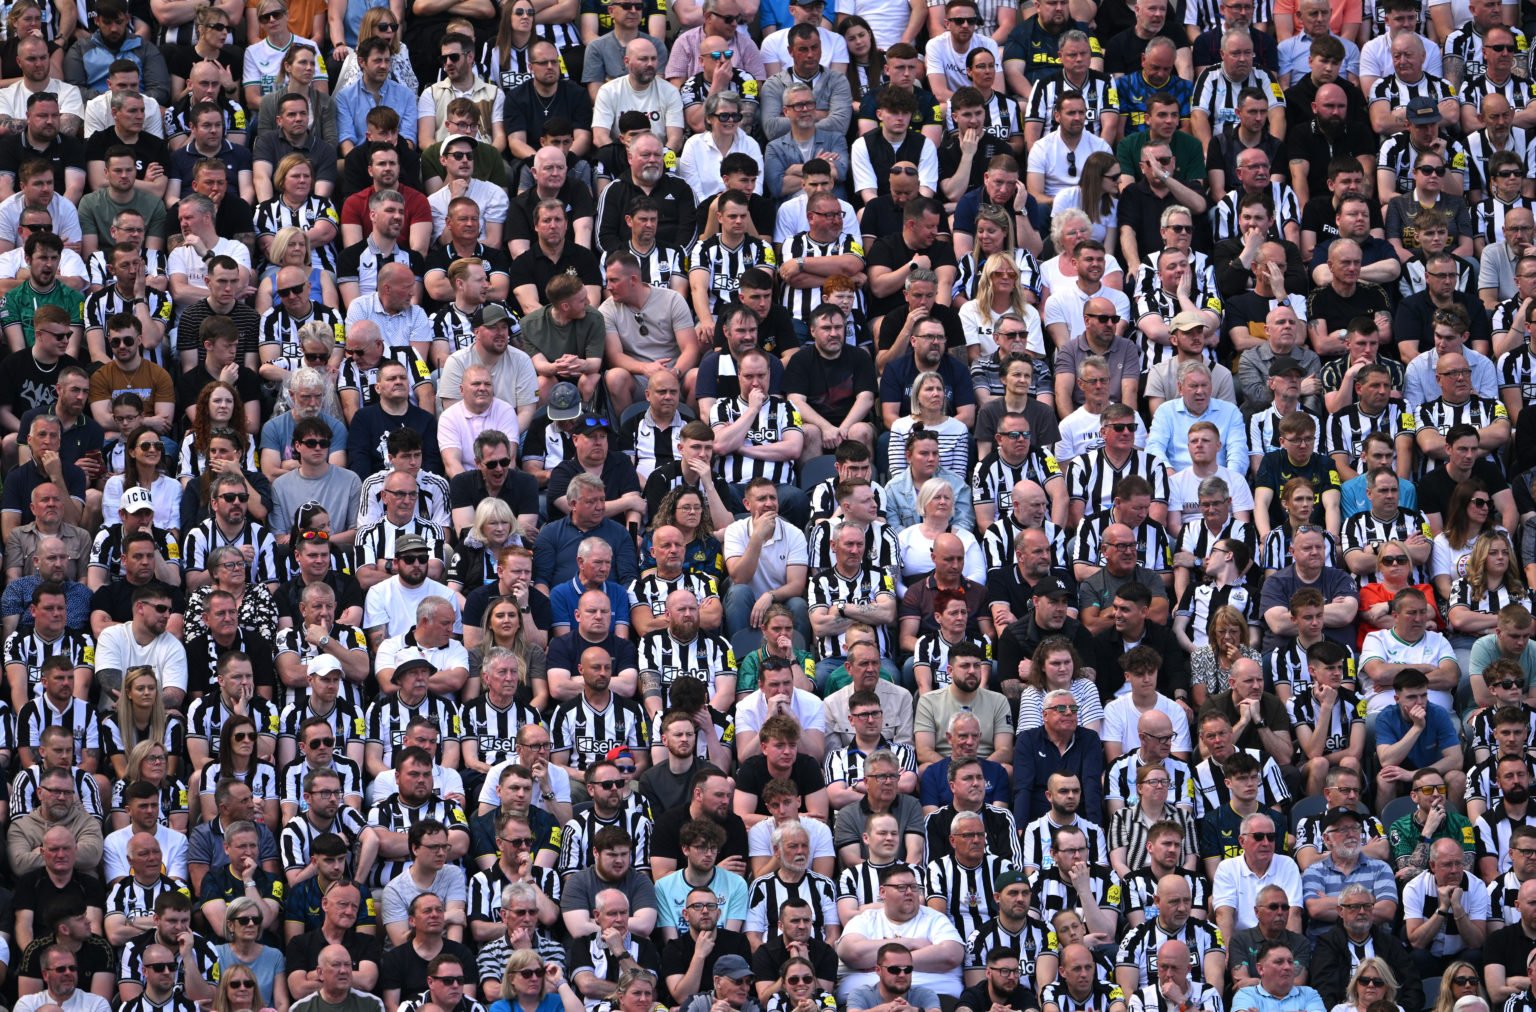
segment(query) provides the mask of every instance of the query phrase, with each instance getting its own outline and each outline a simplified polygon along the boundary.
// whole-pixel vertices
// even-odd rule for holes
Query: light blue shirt
[[[362,144],[366,137],[366,116],[377,106],[386,106],[398,112],[400,120],[399,131],[401,136],[415,144],[418,132],[417,97],[407,87],[392,79],[387,79],[382,86],[377,100],[364,86],[364,79],[360,75],[333,96],[337,116],[338,144],[349,141],[355,144]]]
[[[916,500],[919,489],[913,484],[910,469],[904,471],[886,485],[886,518],[893,531],[899,531],[921,522],[922,518],[917,509]],[[952,522],[954,527],[974,533],[975,525],[971,487],[967,481],[953,472],[940,467],[934,476],[947,481],[955,492],[955,501]]]
[[[1436,372],[1438,353],[1433,347],[1420,354],[1405,368],[1404,383],[1404,402],[1411,411],[1416,411],[1421,405],[1441,397],[1441,390]],[[1472,372],[1473,395],[1489,399],[1497,399],[1499,390],[1499,381],[1493,361],[1467,346],[1461,352]]]
[[[1294,986],[1284,998],[1273,996],[1260,985],[1249,985],[1239,990],[1232,1000],[1231,1009],[1253,1009],[1259,1012],[1326,1012],[1324,1004],[1318,992],[1310,986]]]
[[[1344,519],[1366,511],[1370,508],[1366,493],[1366,474],[1360,474],[1341,485],[1341,506]],[[1411,480],[1398,478],[1400,509],[1411,510],[1416,509],[1416,486]]]
[[[1278,44],[1278,67],[1281,76],[1289,74],[1293,85],[1309,72],[1310,49],[1313,38],[1299,31],[1294,35]],[[1359,73],[1360,51],[1356,43],[1336,35],[1332,35],[1344,45],[1345,57],[1339,73],[1357,78]]]
[[[684,868],[665,876],[654,885],[657,898],[657,926],[672,928],[682,934],[689,930],[683,914],[689,892],[693,889],[684,879]],[[749,908],[749,893],[747,884],[740,875],[717,867],[709,887],[714,893],[721,908],[718,923],[723,926],[730,921],[745,922]]]
[[[1192,465],[1187,448],[1187,435],[1190,425],[1200,421],[1209,421],[1217,427],[1222,442],[1226,466],[1239,474],[1247,473],[1249,464],[1246,431],[1242,414],[1234,404],[1213,397],[1203,414],[1196,415],[1186,407],[1184,398],[1180,397],[1163,402],[1154,414],[1146,445],[1147,452],[1160,457],[1175,472]]]

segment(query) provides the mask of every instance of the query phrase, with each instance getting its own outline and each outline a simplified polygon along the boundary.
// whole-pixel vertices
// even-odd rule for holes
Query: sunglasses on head
[[[319,541],[328,542],[330,536],[328,532],[320,530],[306,530],[298,533],[297,537],[301,540],[306,541]]]

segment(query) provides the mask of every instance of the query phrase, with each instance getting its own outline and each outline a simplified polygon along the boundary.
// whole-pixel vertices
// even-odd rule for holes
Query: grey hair
[[[369,211],[374,211],[386,203],[392,202],[404,204],[404,198],[400,191],[393,189],[378,190],[369,198],[368,205]]]
[[[61,435],[63,430],[62,421],[57,415],[50,411],[45,413],[34,416],[28,428],[28,433],[34,430],[39,423],[52,426],[60,431]]]
[[[1076,208],[1059,211],[1052,220],[1051,229],[1051,237],[1053,246],[1063,252],[1070,252],[1063,250],[1062,238],[1070,224],[1078,224],[1091,226],[1091,222],[1086,213]]]
[[[258,834],[258,829],[254,822],[246,820],[241,820],[233,823],[226,827],[224,831],[224,838],[227,840],[244,833]]]
[[[1103,371],[1107,374],[1109,370],[1108,364],[1104,357],[1097,355],[1089,355],[1080,362],[1076,372],[1079,379],[1083,377],[1084,371],[1090,368],[1095,368]]]
[[[1189,375],[1202,374],[1209,380],[1211,376],[1210,370],[1203,361],[1198,360],[1187,362],[1180,366],[1177,373],[1177,382],[1180,386]]]
[[[944,479],[936,476],[925,481],[918,493],[916,500],[916,505],[920,515],[925,508],[940,491],[951,490],[949,483]]]
[[[509,908],[516,902],[520,900],[536,904],[539,894],[538,890],[531,884],[526,882],[516,882],[506,886],[502,893],[502,899],[503,909]]]
[[[1176,51],[1177,47],[1174,41],[1170,37],[1158,35],[1149,40],[1146,46],[1146,50],[1149,51],[1155,48],[1165,48]]]
[[[1219,476],[1214,476],[1204,479],[1199,483],[1197,491],[1199,496],[1203,497],[1208,496],[1219,497],[1224,499],[1230,497],[1230,489],[1227,482]]]
[[[785,838],[797,834],[809,837],[809,834],[798,818],[774,826],[771,838],[771,846],[775,850],[781,845]]]
[[[491,646],[486,649],[481,658],[481,671],[485,670],[493,664],[509,658],[514,662],[519,659],[515,652],[507,648],[499,646]]]
[[[1222,33],[1221,38],[1221,51],[1225,51],[1228,42],[1234,40],[1252,42],[1252,36],[1249,30],[1245,28],[1229,28]]]
[[[445,597],[438,595],[429,595],[422,598],[416,608],[416,618],[418,622],[431,617],[435,610],[441,607],[453,609],[453,604]]]
[[[1159,220],[1159,228],[1169,227],[1175,218],[1181,216],[1192,218],[1192,213],[1188,207],[1180,204],[1175,204],[1164,209]]]
[[[890,766],[900,769],[901,763],[893,751],[889,749],[879,749],[867,757],[865,761],[866,774],[871,766],[875,765]]]
[[[1271,821],[1272,827],[1275,825],[1272,819],[1267,813],[1260,811],[1244,817],[1240,825],[1240,833],[1247,834],[1251,833],[1251,828],[1255,821],[1261,819]]]
[[[227,557],[239,556],[243,558],[240,548],[233,545],[223,545],[210,550],[205,559],[205,570],[211,573],[219,568]]]
[[[143,93],[139,92],[122,91],[120,92],[112,92],[109,100],[110,106],[112,112],[119,112],[126,103],[129,98],[135,98],[144,99]]]
[[[1419,51],[1427,55],[1427,51],[1417,33],[1411,29],[1401,29],[1392,33],[1390,45],[1395,45],[1396,41],[1402,38],[1406,38],[1414,45],[1416,45]]]
[[[950,828],[951,834],[963,822],[967,822],[974,821],[981,824],[985,829],[985,821],[979,812],[973,811],[962,811],[955,814],[952,819]]]
[[[800,92],[804,92],[814,97],[814,90],[811,86],[799,81],[795,81],[784,89],[783,94],[783,101],[785,106],[790,104],[790,96]]]
[[[326,377],[320,371],[310,367],[306,367],[296,370],[292,375],[288,384],[290,392],[301,389],[309,390],[314,389],[324,389],[327,385]]]
[[[567,496],[568,502],[574,503],[582,493],[594,490],[602,492],[606,495],[606,490],[602,481],[595,476],[585,473],[581,473],[571,478],[567,488]]]
[[[946,726],[946,733],[951,734],[955,732],[957,725],[965,721],[971,721],[977,723],[979,729],[980,724],[979,719],[976,714],[968,710],[958,710],[950,718]]]
[[[330,325],[320,320],[312,320],[300,327],[297,332],[297,339],[301,345],[307,341],[316,340],[321,341],[329,345],[334,345],[335,341],[334,331]]]
[[[224,934],[227,939],[233,940],[235,927],[237,918],[251,911],[259,916],[261,912],[260,903],[246,896],[242,895],[230,901],[226,909],[226,917]]]
[[[909,272],[904,288],[909,289],[914,283],[927,282],[937,284],[937,275],[935,271],[925,268],[912,268]]]
[[[1049,690],[1042,699],[1042,708],[1046,708],[1052,705],[1052,700],[1064,697],[1069,701],[1075,703],[1075,697],[1070,689],[1062,688]]]
[[[1058,52],[1060,47],[1070,42],[1091,45],[1088,35],[1084,32],[1078,29],[1072,29],[1062,34],[1058,40]]]
[[[706,118],[714,116],[724,104],[738,110],[742,107],[742,98],[739,92],[732,90],[727,90],[709,96],[705,103],[705,112]]]
[[[578,559],[584,561],[589,560],[592,554],[599,549],[611,549],[609,543],[598,537],[586,537],[579,543],[576,554]]]
[[[1368,887],[1361,883],[1357,882],[1345,886],[1339,895],[1338,900],[1341,903],[1353,896],[1363,896],[1373,904],[1375,901],[1375,896]]]
[[[862,535],[866,533],[865,527],[855,522],[846,520],[838,523],[834,526],[831,532],[834,540],[841,535],[845,529],[852,529],[857,531]]]

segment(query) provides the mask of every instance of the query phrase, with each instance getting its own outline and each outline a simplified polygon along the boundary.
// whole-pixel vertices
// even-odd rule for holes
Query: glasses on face
[[[1381,560],[1381,565],[1406,565],[1409,561],[1408,557],[1403,555],[1392,555],[1388,556],[1383,556]]]
[[[1452,983],[1457,986],[1464,987],[1470,987],[1479,985],[1480,981],[1476,976],[1468,975],[1458,975],[1452,978]]]
[[[286,298],[304,292],[308,286],[303,283],[277,289],[278,296]]]
[[[1469,504],[1475,506],[1487,509],[1491,504],[1491,500],[1487,497],[1474,497],[1469,500]]]
[[[330,357],[328,353],[320,352],[322,353],[304,353],[304,362],[312,364],[323,364],[328,363]]]
[[[920,173],[916,167],[907,165],[895,166],[890,169],[890,175],[895,176],[902,176],[915,177]]]
[[[451,985],[458,985],[464,983],[465,977],[461,974],[459,975],[437,975],[430,978],[436,980],[441,983]],[[536,973],[541,971],[532,971]]]
[[[1427,795],[1444,796],[1447,792],[1447,786],[1444,784],[1436,785],[1420,785],[1416,790]]]
[[[466,55],[462,52],[451,52],[441,54],[441,62],[444,64],[451,64],[456,63]]]
[[[147,962],[143,964],[144,968],[152,972],[166,972],[173,971],[176,967],[175,962],[161,962],[149,963]]]
[[[1114,550],[1132,550],[1136,548],[1136,542],[1108,542],[1106,541],[1101,543],[1104,548]]]
[[[374,27],[376,31],[382,33],[392,33],[398,30],[400,24],[393,22],[381,22]]]
[[[1446,378],[1466,378],[1471,376],[1471,368],[1461,368],[1459,369],[1451,369],[1439,371],[1438,376]]]
[[[1495,682],[1490,682],[1488,687],[1509,690],[1517,689],[1522,687],[1522,682],[1511,679],[1506,679]],[[1521,852],[1532,854],[1536,854],[1536,849]]]
[[[1446,166],[1439,166],[1421,165],[1416,168],[1417,172],[1421,174],[1431,174],[1438,177],[1446,175]]]
[[[1506,170],[1501,170],[1495,174],[1497,178],[1520,178],[1524,174],[1518,169],[1508,169]]]
[[[718,112],[715,117],[718,121],[726,123],[733,123],[740,122],[743,117],[741,112]]]
[[[917,887],[915,883],[902,883],[900,884],[887,882],[881,888],[887,888],[897,892],[904,893],[916,892]]]
[[[699,902],[687,904],[686,909],[701,912],[718,910],[719,906],[718,902]]]
[[[329,445],[328,441],[318,438],[311,437],[295,441],[297,445],[311,449],[325,448]]]
[[[404,563],[415,565],[425,565],[428,561],[428,555],[423,553],[411,553],[398,556],[399,560]]]
[[[1103,323],[1116,324],[1121,320],[1119,314],[1100,314],[1084,313],[1085,319],[1092,319]]]
[[[957,17],[948,19],[951,24],[963,26],[971,26],[975,27],[980,26],[985,22],[979,17]]]
[[[501,838],[500,842],[505,846],[516,849],[522,849],[531,847],[534,842],[534,838],[530,836],[525,837],[507,838]],[[522,911],[513,911],[519,913]]]
[[[814,101],[807,100],[793,103],[789,103],[784,106],[786,110],[792,112],[807,111],[817,108]]]
[[[271,11],[259,15],[258,20],[262,23],[268,23],[277,21],[286,17],[287,12],[283,10]]]
[[[443,152],[441,157],[457,161],[471,159],[473,156],[473,152],[460,149],[448,152]]]
[[[1497,45],[1484,43],[1484,47],[1485,51],[1497,53],[1506,53],[1514,51],[1516,47],[1508,44],[1499,44]]]
[[[334,747],[336,743],[336,737],[320,737],[311,740],[307,743],[310,748]]]
[[[1274,842],[1276,838],[1276,833],[1272,831],[1270,832],[1253,832],[1246,835],[1258,842]]]
[[[245,503],[249,502],[250,497],[249,493],[222,493],[219,497],[225,504],[241,503]]]
[[[914,965],[900,965],[882,966],[880,969],[885,972],[894,975],[907,975],[912,973],[914,969]]]
[[[611,789],[619,789],[625,785],[625,781],[621,780],[595,781],[588,785],[589,790],[594,788]]]
[[[520,978],[526,980],[533,980],[542,977],[543,971],[538,968],[528,968],[526,969],[518,970],[517,973]]]
[[[114,336],[109,339],[110,346],[114,348],[119,347],[137,347],[139,339],[134,335],[128,335],[126,336]]]
[[[1024,439],[1028,438],[1033,434],[1028,430],[1010,430],[997,432],[997,435],[1002,438],[1015,439]]]
[[[1382,978],[1374,977],[1359,977],[1356,982],[1363,987],[1379,988],[1385,986],[1385,982]]]
[[[786,983],[792,986],[804,986],[816,983],[816,978],[812,976],[799,975],[786,978]]]
[[[140,452],[163,452],[163,446],[158,440],[153,442],[146,442],[137,444],[135,448]]]
[[[1074,704],[1061,704],[1043,708],[1048,712],[1055,713],[1060,715],[1075,714],[1079,713],[1079,707]]]
[[[734,55],[734,49],[720,50],[710,51],[707,55],[716,60],[731,59]]]

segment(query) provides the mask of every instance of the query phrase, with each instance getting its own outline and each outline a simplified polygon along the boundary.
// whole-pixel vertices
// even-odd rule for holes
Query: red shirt
[[[371,185],[349,197],[343,204],[340,223],[360,226],[366,234],[372,227],[368,212],[368,203],[376,188]],[[404,197],[406,218],[404,229],[407,233],[411,226],[419,222],[431,223],[433,219],[431,208],[424,194],[420,191],[402,184],[395,187]]]

